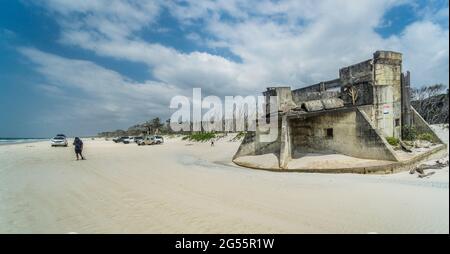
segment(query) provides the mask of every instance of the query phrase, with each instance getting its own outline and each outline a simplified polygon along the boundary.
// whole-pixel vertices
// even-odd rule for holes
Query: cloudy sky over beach
[[[376,49],[394,50],[404,53],[404,68],[412,72],[413,85],[417,87],[435,83],[442,83],[448,86],[449,74],[449,32],[448,1],[436,0],[369,0],[321,1],[306,0],[276,1],[263,0],[247,1],[224,0],[212,1],[195,1],[43,0],[0,1],[0,137],[45,137],[62,132],[71,135],[87,135],[106,130],[124,128],[157,116],[169,118],[169,99],[176,95],[192,95],[192,87],[201,87],[204,95],[257,95],[268,86],[287,85],[296,88],[320,81],[338,77],[338,68],[370,58]]]

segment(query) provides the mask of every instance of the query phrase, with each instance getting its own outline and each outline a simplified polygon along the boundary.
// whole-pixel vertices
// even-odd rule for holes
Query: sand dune
[[[135,145],[116,144],[111,141],[85,139],[86,161],[76,161],[72,148],[51,148],[47,142],[0,146],[0,233],[238,233],[449,233],[449,168],[436,170],[436,174],[426,179],[421,179],[406,172],[392,175],[312,174],[268,172],[243,168],[233,165],[230,159],[240,144],[222,139],[212,148],[209,144],[191,143],[172,138],[163,145],[139,147]]]

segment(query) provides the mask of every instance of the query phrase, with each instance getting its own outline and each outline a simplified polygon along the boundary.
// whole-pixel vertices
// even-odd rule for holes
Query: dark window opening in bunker
[[[327,138],[333,138],[333,128],[329,128],[327,129],[326,130]]]
[[[396,127],[400,126],[400,119],[395,119],[395,125]]]

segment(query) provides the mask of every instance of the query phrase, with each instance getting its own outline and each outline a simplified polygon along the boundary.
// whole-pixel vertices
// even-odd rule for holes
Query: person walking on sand
[[[211,139],[211,146],[214,146],[214,139]]]
[[[77,159],[78,160],[79,160],[79,156],[80,156],[82,160],[86,160],[85,159],[82,154],[83,147],[83,143],[79,137],[75,137],[75,139],[73,143],[73,144],[75,147],[75,151]]]

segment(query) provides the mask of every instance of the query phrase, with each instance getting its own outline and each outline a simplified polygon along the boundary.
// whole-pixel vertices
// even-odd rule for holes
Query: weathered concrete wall
[[[342,87],[342,98],[347,105],[352,103],[351,98],[346,91],[349,87],[353,86],[358,92],[358,98],[355,105],[359,106],[372,104],[375,109],[375,115],[371,118],[374,122],[376,128],[382,131],[384,136],[401,137],[401,88],[402,56],[400,53],[388,51],[376,51],[372,59],[353,65],[343,68],[339,71]]]
[[[394,122],[396,118],[396,114],[398,113],[394,108],[395,106],[392,100],[393,96],[393,86],[375,86],[375,90],[374,119],[374,123],[376,127],[382,132],[384,136],[389,137],[400,137],[395,135]]]
[[[397,96],[400,96],[401,69],[402,59],[402,54],[400,53],[388,51],[378,51],[374,53],[374,65],[375,71],[374,75],[375,85],[388,85],[395,86],[399,89]]]
[[[296,118],[290,120],[290,130],[292,137],[292,155],[294,159],[298,153],[311,153],[334,152],[360,158],[383,160],[398,161],[398,159],[383,137],[379,133],[371,124],[369,118],[362,112],[355,108],[347,109],[315,116],[304,119]],[[330,137],[330,129],[332,129],[332,134]]]
[[[373,64],[374,62],[374,106],[376,109],[376,117],[375,126],[382,131],[385,136],[390,136],[398,138],[401,138],[401,89],[402,55],[399,53],[388,51],[377,51],[374,55]]]
[[[354,105],[359,106],[373,104],[374,102],[374,89],[371,83],[364,82],[362,83],[354,84],[353,86],[356,90],[358,95],[356,100]],[[351,105],[353,104],[352,99],[348,91],[348,87],[342,87],[341,96],[342,99],[346,105]]]
[[[402,100],[401,98],[402,108],[402,117],[401,121],[402,123],[402,127],[409,127],[411,124],[411,96],[410,77],[410,73],[411,72],[407,71],[405,76],[402,72],[401,77],[401,92]]]
[[[252,131],[251,132],[247,132],[243,139],[243,140],[237,151],[233,157],[233,160],[239,157],[250,155],[255,155],[256,153],[256,132]]]
[[[373,78],[373,68],[372,59],[371,59],[360,63],[346,67],[342,68],[339,70],[339,74],[341,82],[342,87],[345,87],[360,83],[368,83],[372,82]]]
[[[373,105],[365,105],[361,106],[358,106],[358,108],[361,112],[362,110],[370,120],[371,123],[373,124],[375,121],[375,111],[376,111]]]
[[[305,87],[304,87],[291,91],[295,94],[297,94],[309,92],[322,92],[334,89],[334,88],[338,88],[341,86],[340,79],[335,79],[333,80],[325,81],[312,85]]]
[[[341,85],[340,83],[340,79],[335,79],[333,80],[321,82],[307,87],[297,89],[292,91],[292,97],[294,102],[298,105],[306,101],[333,98],[340,97],[340,89]]]
[[[299,92],[294,90],[292,93],[292,97],[294,101],[297,105],[301,105],[303,103],[307,101],[316,100],[320,100],[333,98],[337,98],[341,95],[340,91],[334,91],[314,92]]]
[[[282,125],[281,119],[279,119],[278,128],[277,139],[272,142],[261,142],[260,135],[263,134],[268,134],[268,131],[262,131],[257,128],[256,131],[247,132],[241,144],[233,158],[233,160],[239,157],[251,155],[260,155],[264,154],[273,153],[279,156],[280,151],[281,137],[281,123]]]
[[[277,96],[278,110],[278,111],[282,111],[285,112],[292,108],[294,108],[297,106],[294,102],[292,97],[292,93],[290,87],[271,87],[266,89],[268,90],[262,93],[266,98],[266,105],[269,105],[270,101],[270,96]],[[269,108],[267,112],[271,112],[274,111]]]
[[[399,157],[397,155],[393,149],[388,143],[386,139],[383,135],[380,130],[376,129],[369,117],[363,110],[358,109],[356,112],[356,119],[357,135],[360,139],[359,153],[367,154],[368,153],[374,153],[377,155],[367,155],[374,157],[385,158],[385,160],[400,161]]]
[[[373,60],[371,59],[360,63],[339,69],[339,73],[342,86],[341,89],[341,96],[344,101],[346,105],[353,105],[352,98],[348,92],[348,87],[354,87],[358,94],[357,99],[355,105],[359,106],[362,105],[373,104],[373,85]]]
[[[281,125],[280,142],[279,163],[279,167],[283,169],[287,168],[288,162],[291,160],[292,156],[292,140],[293,138],[291,134],[291,131],[290,127],[291,127],[287,118],[287,115],[283,115]]]
[[[278,156],[280,152],[280,139],[277,139],[275,142],[265,143],[260,142],[258,136],[255,132],[247,132],[247,133],[242,142],[236,153],[233,157],[233,160],[239,157],[253,155],[260,155],[272,153],[277,155]]]

